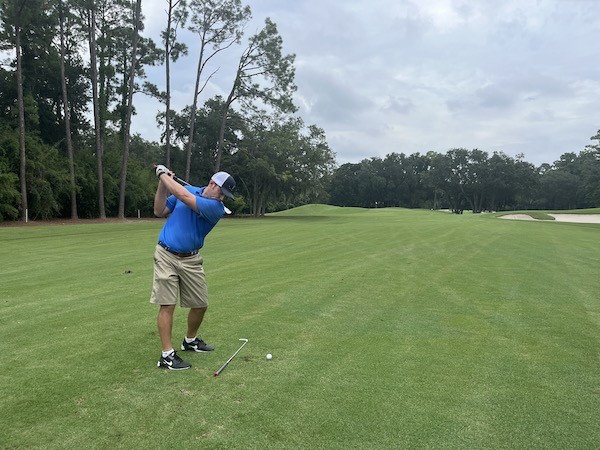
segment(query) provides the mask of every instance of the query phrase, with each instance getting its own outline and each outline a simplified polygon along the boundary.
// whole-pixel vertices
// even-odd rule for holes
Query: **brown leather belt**
[[[159,240],[158,244],[167,251],[176,256],[181,257],[188,257],[193,256],[198,254],[198,250],[190,252],[184,253],[177,252],[170,249],[167,245],[160,241]]]

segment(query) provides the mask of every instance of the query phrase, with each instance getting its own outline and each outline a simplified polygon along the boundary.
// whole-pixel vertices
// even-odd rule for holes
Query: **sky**
[[[294,101],[305,124],[322,128],[339,165],[374,157],[384,157],[392,152],[409,154],[433,151],[444,153],[453,148],[479,149],[491,154],[496,151],[515,157],[521,153],[525,160],[536,165],[555,162],[563,153],[583,151],[600,127],[600,0],[245,0],[252,10],[252,19],[246,26],[246,38],[260,31],[267,16],[277,25],[285,54],[295,54],[296,86]],[[192,103],[199,49],[197,34],[183,30],[178,37],[189,46],[189,53],[172,64],[172,108],[179,110]],[[217,94],[225,97],[230,90],[237,62],[244,45],[228,49],[207,71],[219,69],[200,96],[200,104]],[[149,97],[137,94],[135,104],[138,114],[133,118],[132,131],[149,140],[159,141],[160,132],[154,116],[165,107]],[[166,25],[166,0],[142,0],[145,23],[144,36],[153,38],[161,47],[160,32]],[[149,79],[164,90],[164,66],[146,69]]]

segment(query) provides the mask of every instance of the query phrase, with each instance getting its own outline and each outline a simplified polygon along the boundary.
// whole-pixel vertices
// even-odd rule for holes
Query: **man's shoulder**
[[[223,204],[220,200],[203,196],[199,196],[197,199],[198,210],[198,214],[205,219],[215,224],[221,218],[224,213],[224,208]]]

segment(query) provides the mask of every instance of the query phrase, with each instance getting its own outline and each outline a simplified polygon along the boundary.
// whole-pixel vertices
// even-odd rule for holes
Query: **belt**
[[[193,251],[191,252],[187,252],[183,253],[174,251],[167,246],[167,245],[160,241],[159,240],[158,245],[159,245],[167,251],[176,256],[181,257],[188,257],[193,256],[198,254],[198,250]]]

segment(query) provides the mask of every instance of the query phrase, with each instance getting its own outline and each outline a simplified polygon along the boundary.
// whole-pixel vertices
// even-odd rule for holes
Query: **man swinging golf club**
[[[203,265],[203,259],[199,254],[199,249],[203,247],[205,237],[227,211],[223,204],[224,197],[232,198],[236,183],[231,175],[226,172],[218,172],[213,175],[208,185],[201,188],[189,185],[183,186],[176,181],[173,172],[163,165],[158,165],[155,170],[159,181],[154,201],[154,214],[159,217],[168,216],[155,249],[153,287],[150,302],[160,306],[157,322],[158,330],[162,345],[162,354],[157,364],[159,368],[174,370],[188,369],[192,366],[178,356],[172,345],[172,334],[173,316],[178,297],[182,308],[189,308],[186,335],[181,345],[181,351],[211,352],[215,348],[206,344],[197,334],[208,306],[208,296]]]

